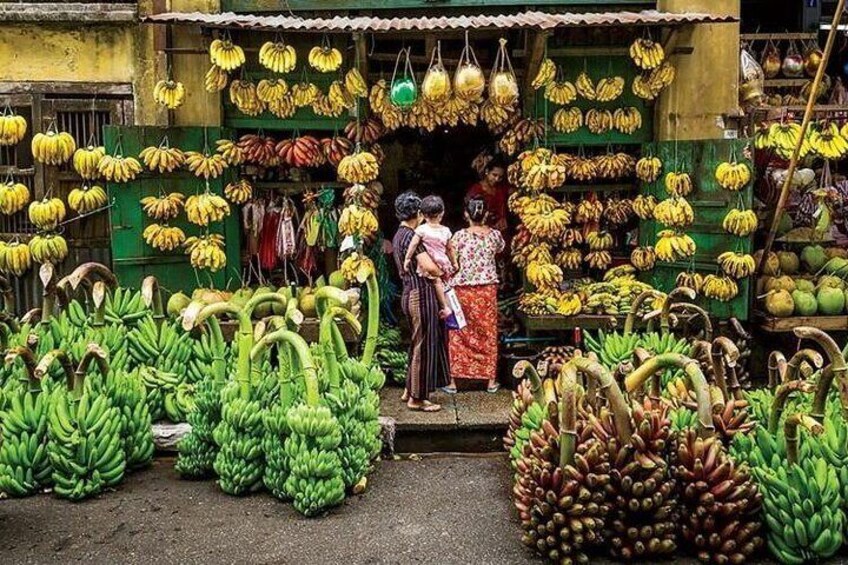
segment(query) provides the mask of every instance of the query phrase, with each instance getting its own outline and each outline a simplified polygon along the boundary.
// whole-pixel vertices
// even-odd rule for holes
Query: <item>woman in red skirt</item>
[[[469,198],[466,205],[465,218],[470,226],[456,233],[451,240],[460,267],[451,280],[451,286],[456,293],[466,319],[467,325],[461,330],[449,331],[449,351],[451,382],[443,391],[449,393],[456,393],[456,379],[473,379],[487,382],[487,391],[493,393],[499,389],[496,379],[498,352],[498,341],[497,324],[498,318],[497,299],[498,279],[496,257],[504,248],[505,244],[501,232],[486,225],[487,213],[486,201],[480,196]]]

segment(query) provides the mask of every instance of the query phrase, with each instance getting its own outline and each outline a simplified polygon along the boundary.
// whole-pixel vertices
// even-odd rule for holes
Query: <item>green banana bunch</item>
[[[186,383],[179,383],[172,389],[163,392],[163,404],[166,417],[172,422],[178,423],[186,421],[186,416],[195,408],[195,385]]]
[[[137,291],[127,288],[118,287],[111,293],[107,293],[104,306],[105,314],[105,320],[110,323],[117,324],[131,325],[148,315],[149,310],[144,303],[141,291]]]
[[[188,412],[186,420],[191,426],[191,432],[178,443],[179,454],[175,467],[180,475],[187,478],[202,478],[212,474],[217,448],[213,437],[213,433],[220,420],[220,396],[223,383],[213,378],[208,377],[195,385],[197,389],[194,399],[194,409]]]
[[[276,497],[282,500],[287,500],[289,496],[284,485],[290,474],[289,459],[285,449],[285,440],[290,434],[287,418],[288,412],[295,399],[292,380],[302,380],[300,363],[297,359],[293,359],[290,348],[287,344],[282,347],[278,347],[278,364],[279,386],[278,394],[274,401],[265,409],[263,420],[265,431],[263,439],[263,450],[265,454],[265,465],[263,481],[267,489]]]
[[[218,321],[214,317],[206,321],[210,330],[201,332],[200,337],[191,341],[192,350],[187,367],[186,375],[188,382],[197,383],[208,380],[213,370],[213,362],[217,359],[223,361],[224,367],[228,366],[229,355],[231,350],[223,338]]]
[[[784,462],[776,467],[758,467],[753,470],[764,496],[763,503],[765,521],[769,529],[767,544],[771,552],[783,563],[798,564],[830,557],[835,554],[842,544],[845,518],[841,505],[842,501],[836,470],[828,465],[824,459],[819,457],[808,457],[795,464],[788,465]]]
[[[697,412],[686,407],[678,407],[670,411],[669,416],[672,430],[676,432],[680,432],[696,428],[698,424]]]
[[[47,428],[49,393],[41,391],[38,380],[33,377],[22,382],[16,379],[15,386],[6,391],[3,402],[4,407],[0,412],[0,420],[3,424],[0,449],[0,491],[10,496],[18,497],[30,495],[51,484],[51,468],[47,450]],[[19,355],[13,351],[10,355]]]
[[[113,406],[120,414],[121,426],[127,470],[144,467],[152,461],[155,447],[153,441],[152,422],[146,398],[147,392],[139,372],[136,370],[132,372],[118,371],[111,371],[106,380],[106,391],[112,401]]]
[[[213,438],[219,449],[213,467],[218,477],[218,484],[224,492],[234,495],[240,495],[257,490],[262,484],[264,465],[264,455],[262,449],[263,431],[263,413],[261,403],[253,399],[245,399],[237,396],[223,400],[221,411],[221,420],[213,432]],[[226,391],[221,396],[226,397]]]
[[[390,375],[395,382],[400,383],[404,383],[406,379],[408,364],[408,354],[402,344],[401,334],[399,328],[382,324],[380,326],[376,344],[375,363],[381,367],[386,374]]]
[[[642,335],[641,346],[650,353],[655,356],[667,353],[675,353],[688,355],[691,345],[690,341],[686,337],[678,339],[672,333],[664,333],[650,332]],[[671,368],[664,371],[661,378],[661,386],[664,391],[670,381],[684,376],[682,370],[675,368]]]
[[[135,364],[153,366],[162,371],[177,374],[184,380],[195,382],[188,379],[194,374],[187,368],[193,355],[194,343],[176,322],[165,320],[158,322],[149,314],[140,319],[135,327],[129,331],[127,348]]]
[[[148,366],[142,366],[138,369],[147,390],[147,401],[151,417],[154,422],[161,420],[167,415],[166,411],[165,398],[168,393],[172,393],[181,382],[179,376],[173,373],[161,371],[157,368]]]
[[[515,431],[515,444],[510,451],[510,457],[513,468],[515,468],[517,461],[523,457],[524,446],[530,439],[531,433],[541,431],[543,422],[547,420],[549,416],[547,408],[538,403],[533,402],[523,414],[521,420],[521,426]]]
[[[598,337],[592,336],[590,332],[585,332],[584,339],[589,350],[597,354],[601,363],[611,371],[617,370],[621,364],[632,360],[634,349],[640,346],[642,338],[640,334],[636,333],[625,335],[618,332],[606,333],[601,328],[598,332]]]
[[[81,302],[77,300],[71,300],[66,308],[60,315],[64,315],[67,324],[80,328],[86,328],[89,324],[89,316]]]
[[[284,444],[286,453],[289,459],[290,474],[285,483],[285,489],[292,499],[294,508],[306,516],[313,516],[342,502],[345,496],[345,485],[341,470],[342,465],[337,450],[342,440],[342,433],[338,422],[328,407],[301,404],[289,410],[287,417],[290,433]]]
[[[59,497],[80,500],[97,494],[104,488],[116,485],[122,480],[126,464],[120,411],[113,406],[109,396],[97,391],[97,387],[86,384],[84,379],[85,371],[90,356],[106,357],[95,345],[89,347],[75,378],[72,372],[68,372],[69,381],[73,381],[73,387],[65,388],[59,387],[51,394],[48,417],[48,442],[47,449],[53,472],[54,491]],[[35,374],[44,374],[53,361],[64,356],[63,352],[55,350],[43,358]],[[67,367],[69,363],[66,356],[63,364]]]
[[[345,486],[350,488],[357,484],[368,472],[371,459],[378,454],[381,447],[379,436],[380,428],[377,420],[379,413],[379,397],[375,401],[364,394],[360,386],[351,380],[344,380],[338,391],[327,393],[324,398],[337,420],[342,431],[342,440],[337,451],[340,459]]]

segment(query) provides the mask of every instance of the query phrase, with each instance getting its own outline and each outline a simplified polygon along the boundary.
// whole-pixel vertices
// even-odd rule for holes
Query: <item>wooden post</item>
[[[545,56],[545,53],[549,31],[530,31],[528,39],[529,48],[523,87],[524,99],[524,106],[525,110],[531,109],[535,98],[535,91],[531,85],[538,71]]]
[[[800,153],[813,113],[818,91],[830,58],[836,38],[839,33],[839,26],[845,7],[846,0],[839,0],[837,5],[829,32],[822,59],[813,82],[807,102],[799,136],[793,152],[772,221],[763,252],[757,267],[757,273],[761,272],[765,260],[773,245],[779,225],[782,213],[788,199],[793,178],[798,165]]]

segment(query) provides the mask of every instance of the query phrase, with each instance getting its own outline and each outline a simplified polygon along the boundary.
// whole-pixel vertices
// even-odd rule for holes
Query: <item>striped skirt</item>
[[[404,314],[408,317],[412,332],[409,354],[409,363],[406,384],[409,395],[416,400],[427,400],[431,392],[448,384],[447,344],[445,327],[439,316],[439,308],[433,285],[428,282],[418,288],[413,288],[406,293],[402,302]]]

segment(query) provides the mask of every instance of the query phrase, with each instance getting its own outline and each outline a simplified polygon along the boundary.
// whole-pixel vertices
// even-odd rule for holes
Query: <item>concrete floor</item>
[[[389,564],[411,563],[516,565],[539,562],[519,543],[519,528],[509,500],[509,474],[504,454],[471,456],[443,455],[381,462],[371,476],[368,490],[321,518],[305,520],[289,506],[264,493],[240,499],[222,494],[213,482],[194,482],[178,480],[170,459],[157,459],[151,468],[132,475],[115,491],[75,505],[45,494],[21,500],[0,500],[0,554],[4,563],[65,563],[83,561],[90,563],[196,563]]]

